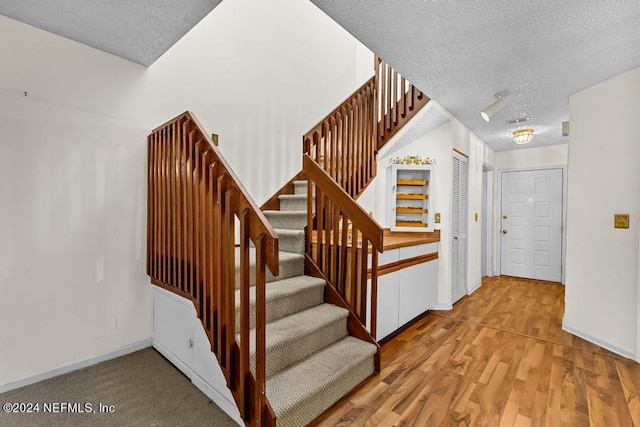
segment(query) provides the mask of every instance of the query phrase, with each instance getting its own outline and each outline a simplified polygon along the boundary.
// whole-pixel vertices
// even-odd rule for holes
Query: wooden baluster
[[[323,271],[327,271],[324,265],[325,260],[323,256],[324,254],[324,209],[324,201],[325,199],[324,194],[320,188],[316,188],[316,218],[317,240],[317,263]]]
[[[337,164],[339,157],[339,153],[337,147],[336,120],[335,122],[335,116],[331,116],[329,120],[329,129],[331,137],[331,163],[330,174],[336,181],[338,177]]]
[[[225,320],[227,333],[226,336],[226,349],[227,365],[230,371],[229,374],[232,379],[230,386],[232,391],[237,391],[237,372],[234,372],[233,360],[233,356],[235,341],[235,241],[234,216],[233,209],[234,205],[233,190],[233,186],[225,192],[225,207],[223,221],[224,225],[223,228],[224,232],[222,248],[225,254],[225,261],[223,265],[225,275],[224,286],[226,290],[226,299],[224,303],[226,307],[225,313],[226,317]]]
[[[393,81],[392,85],[393,89],[392,106],[392,116],[393,120],[392,121],[394,126],[397,125],[398,121],[398,110],[397,106],[398,98],[398,73],[394,71],[393,74]]]
[[[161,182],[162,209],[161,211],[162,221],[161,230],[162,236],[161,240],[162,244],[161,274],[160,278],[163,283],[169,284],[168,275],[168,208],[169,204],[168,199],[167,178],[168,150],[168,132],[167,128],[164,128],[162,134],[162,159]]]
[[[214,213],[215,209],[215,194],[216,190],[215,181],[215,177],[217,169],[217,162],[214,161],[209,167],[208,180],[207,214],[208,246],[208,273],[208,287],[209,315],[210,320],[209,329],[209,339],[214,353],[218,351],[216,346],[217,340],[217,328],[216,315],[218,307],[217,295],[215,283],[216,271],[220,266],[216,262],[215,229],[216,226]]]
[[[260,234],[255,244],[256,246],[256,352],[255,409],[256,420],[260,423],[265,415],[263,411],[265,407],[266,398],[265,393],[265,382],[266,336],[265,332],[266,328],[266,276],[265,272],[266,256],[266,247],[264,234]]]
[[[202,145],[206,147],[200,158],[199,197],[199,225],[200,231],[199,235],[200,257],[199,267],[200,275],[199,295],[200,301],[200,312],[203,318],[206,319],[206,280],[208,276],[208,266],[207,259],[209,255],[207,251],[207,242],[206,237],[207,227],[206,214],[207,174],[211,153],[207,140]]]
[[[403,119],[406,115],[406,79],[403,77],[401,77],[401,89],[400,108],[401,116]]]
[[[170,136],[170,163],[168,164],[170,196],[169,216],[170,222],[170,255],[171,279],[172,286],[179,288],[177,272],[177,231],[176,206],[176,176],[175,172],[176,152],[176,122],[173,122],[169,128]]]
[[[328,271],[330,259],[329,260],[330,254],[331,235],[330,232],[330,218],[331,220],[330,211],[331,201],[327,195],[323,196],[324,202],[322,207],[323,215],[322,217],[323,221],[323,243],[323,259],[322,261],[323,271]]]
[[[358,231],[355,225],[356,224],[352,224],[351,239],[351,274],[349,286],[350,286],[350,293],[349,298],[347,301],[353,308],[357,307],[357,291],[358,283],[357,279],[358,263]]]
[[[342,144],[343,154],[342,158],[343,166],[343,179],[341,185],[343,189],[347,188],[349,176],[349,164],[348,160],[350,155],[350,148],[348,142],[347,114],[345,107],[342,107],[340,113],[340,132]]]
[[[182,123],[177,123],[174,136],[174,145],[175,149],[173,173],[175,181],[175,193],[176,197],[174,206],[175,218],[175,241],[176,253],[175,251],[176,265],[175,271],[176,279],[176,286],[184,292],[183,271],[183,258],[182,251],[183,247],[182,242],[183,234],[182,230],[183,222],[182,214],[183,198],[183,191],[181,169],[182,143]]]
[[[216,226],[216,231],[215,236],[216,242],[215,246],[217,251],[216,258],[218,266],[216,281],[218,285],[216,298],[218,302],[218,313],[217,317],[218,327],[218,341],[217,345],[219,354],[218,358],[223,369],[228,370],[226,348],[227,335],[226,322],[226,312],[227,308],[225,305],[227,290],[225,285],[226,275],[225,271],[228,267],[227,260],[223,247],[225,236],[224,224],[225,212],[225,194],[227,190],[226,178],[226,174],[220,174],[217,179],[216,185],[217,189],[216,196],[216,208],[214,212],[214,222]],[[229,375],[227,370],[224,375]]]
[[[189,284],[189,257],[188,253],[189,217],[189,210],[190,208],[188,194],[188,171],[187,167],[188,151],[188,135],[190,131],[188,120],[182,126],[183,130],[181,140],[180,181],[182,189],[182,205],[181,209],[182,227],[182,280],[181,289],[185,292],[189,292],[188,288]]]
[[[385,124],[385,130],[386,132],[390,131],[392,127],[391,122],[392,124],[391,118],[392,104],[391,89],[392,85],[393,71],[391,67],[386,64],[387,72],[387,80],[386,101]]]
[[[358,310],[361,323],[366,325],[367,301],[367,275],[368,247],[368,241],[363,232],[362,237],[361,251],[360,262],[360,276],[359,287],[360,291],[359,300],[359,308]]]
[[[329,133],[329,125],[326,119],[323,123],[321,130],[322,134],[321,140],[323,141],[324,155],[323,169],[331,175],[330,170],[331,158],[331,154],[329,148],[330,148]]]
[[[195,269],[194,255],[195,251],[193,242],[194,238],[194,207],[193,180],[195,141],[194,142],[195,131],[191,130],[188,135],[186,144],[187,152],[186,175],[186,186],[187,200],[186,207],[187,231],[186,235],[187,239],[187,261],[186,265],[187,271],[187,275],[186,292],[193,296],[194,276],[194,267]]]
[[[331,276],[331,280],[334,284],[338,279],[338,261],[340,245],[339,244],[339,212],[335,204],[336,203],[331,203],[332,223],[332,234],[333,232],[332,241],[331,261],[330,272]]]
[[[250,214],[249,209],[244,209],[240,216],[240,325],[240,348],[239,371],[240,375],[238,396],[240,401],[237,403],[241,414],[244,418],[250,409],[246,406],[250,400],[249,392],[250,388],[250,356],[249,352],[250,344],[249,340],[250,320],[249,292],[250,286]]]
[[[200,210],[200,193],[199,189],[202,148],[202,141],[196,141],[194,163],[192,186],[193,184],[193,210],[194,232],[193,240],[194,250],[194,268],[195,278],[192,295],[196,301],[196,310],[200,311],[200,303],[201,275],[202,273],[201,268],[200,241],[201,233]]]
[[[346,291],[347,273],[349,268],[347,263],[349,251],[348,232],[348,221],[346,216],[342,215],[342,223],[341,252],[340,267],[341,265],[340,274],[337,283],[339,284],[338,291],[342,297],[346,300]]]
[[[148,186],[148,192],[147,196],[150,203],[151,207],[147,212],[148,217],[147,222],[150,242],[147,247],[149,262],[149,274],[154,280],[157,276],[156,265],[156,256],[157,250],[156,245],[157,221],[156,223],[157,205],[157,190],[156,185],[157,181],[156,170],[157,163],[156,156],[156,148],[155,144],[156,138],[156,132],[153,132],[149,137],[149,156],[148,160],[150,168],[150,174]]]
[[[378,267],[378,250],[374,247],[372,248],[371,277],[371,290],[370,305],[371,309],[370,314],[370,332],[373,338],[377,340],[377,312],[378,290],[378,273],[377,275]]]

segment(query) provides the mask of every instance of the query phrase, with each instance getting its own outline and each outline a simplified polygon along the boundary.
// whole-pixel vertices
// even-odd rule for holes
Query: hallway
[[[382,372],[363,387],[342,400],[316,421],[317,426],[351,425],[402,426],[446,425],[463,426],[547,426],[566,425],[623,426],[640,424],[640,365],[562,331],[561,324],[564,307],[564,288],[561,284],[506,277],[485,278],[482,287],[473,294],[462,299],[449,311],[434,311],[382,346]]]

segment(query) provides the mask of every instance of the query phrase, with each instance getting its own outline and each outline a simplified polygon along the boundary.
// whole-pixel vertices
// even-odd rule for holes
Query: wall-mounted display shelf
[[[387,189],[385,197],[387,227],[394,231],[433,231],[429,213],[429,191],[432,185],[432,165],[411,165],[393,164],[387,167]]]

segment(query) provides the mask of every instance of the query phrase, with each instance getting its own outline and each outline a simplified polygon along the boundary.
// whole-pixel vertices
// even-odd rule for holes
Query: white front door
[[[559,282],[562,278],[561,264],[562,260],[561,250],[562,240],[563,170],[558,168],[552,169],[502,172],[501,242],[501,274],[505,275]]]

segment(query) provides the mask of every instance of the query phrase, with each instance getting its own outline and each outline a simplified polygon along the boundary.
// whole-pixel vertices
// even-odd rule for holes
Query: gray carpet
[[[0,426],[191,426],[204,426],[229,427],[238,425],[203,394],[179,371],[151,347],[131,354],[28,386],[0,394],[0,404],[13,403],[39,403],[40,413],[19,414],[0,411]],[[89,403],[97,413],[44,413],[44,402],[49,403]],[[98,413],[100,403],[113,406],[114,413]]]

